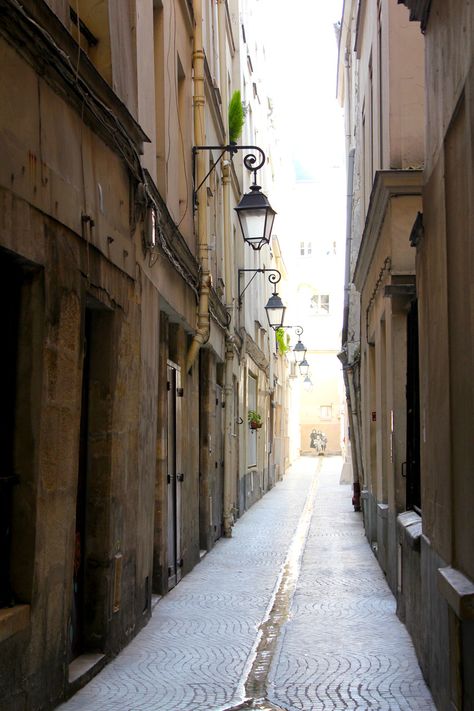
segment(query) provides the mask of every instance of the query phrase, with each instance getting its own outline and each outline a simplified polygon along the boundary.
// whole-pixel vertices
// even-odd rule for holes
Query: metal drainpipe
[[[198,196],[197,213],[198,258],[201,269],[201,279],[196,332],[187,354],[186,365],[186,372],[189,372],[202,345],[208,341],[210,332],[209,298],[211,282],[211,276],[209,266],[209,250],[207,220],[207,200]],[[193,57],[194,81],[194,95],[193,99],[194,113],[194,133],[195,145],[205,145],[205,95],[204,84],[205,76],[204,72],[205,60],[202,37],[202,0],[193,0],[193,7],[195,22]],[[196,185],[200,185],[206,174],[206,154],[202,151],[196,155]]]
[[[351,256],[352,234],[352,217],[353,195],[353,178],[355,155],[355,150],[354,148],[349,151],[348,160],[348,178],[346,202],[346,243],[345,266],[344,289],[344,306],[343,317],[342,340],[342,348],[347,347],[348,333],[349,308],[350,286],[350,272]]]
[[[357,405],[360,400],[360,391],[356,392],[354,380],[354,368],[357,363],[352,363],[347,369],[347,378],[350,396],[350,416],[352,420],[353,432],[353,444],[352,461],[353,459],[354,484],[357,484],[360,492],[362,475],[361,434],[360,418]]]
[[[351,430],[351,448],[353,472],[353,506],[358,511],[360,507],[360,489],[359,442],[360,431],[357,413],[353,380],[352,368],[349,362],[348,345],[349,313],[350,289],[350,275],[352,232],[353,184],[353,179],[355,156],[355,149],[350,149],[348,156],[348,180],[346,210],[346,242],[343,321],[342,334],[343,371],[348,409],[349,422]]]
[[[232,225],[230,215],[230,195],[231,185],[230,162],[226,155],[222,164],[223,178],[223,207],[224,227],[223,238],[225,281],[225,291],[226,305],[230,318],[229,326],[226,330],[225,367],[225,382],[224,386],[225,398],[224,427],[224,482],[223,505],[223,528],[225,537],[231,537],[234,520],[233,510],[232,471],[234,440],[233,433],[234,411],[233,374],[234,358],[234,340],[232,336],[234,327],[234,310],[233,287],[234,263],[232,231]],[[228,98],[227,81],[226,44],[226,0],[218,0],[219,65],[220,77],[220,87],[225,133],[225,145],[229,141],[227,114]]]

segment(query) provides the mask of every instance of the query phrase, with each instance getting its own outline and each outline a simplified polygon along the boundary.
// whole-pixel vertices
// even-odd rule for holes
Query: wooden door
[[[180,432],[181,412],[181,395],[179,366],[168,362],[167,375],[168,403],[167,468],[168,529],[167,559],[168,563],[168,589],[174,587],[181,578],[182,559],[181,554],[181,487],[184,477],[181,467],[181,436]]]

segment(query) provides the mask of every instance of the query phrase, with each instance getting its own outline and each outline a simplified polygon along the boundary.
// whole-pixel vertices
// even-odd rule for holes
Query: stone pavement
[[[299,459],[285,478],[237,522],[232,539],[223,539],[157,606],[147,627],[129,644],[127,648],[74,697],[60,707],[60,711],[223,711],[232,707],[318,711],[350,709],[390,711],[435,709],[418,666],[411,641],[403,625],[396,618],[394,600],[363,534],[360,514],[353,513],[349,486],[339,486],[340,458],[306,458]]]

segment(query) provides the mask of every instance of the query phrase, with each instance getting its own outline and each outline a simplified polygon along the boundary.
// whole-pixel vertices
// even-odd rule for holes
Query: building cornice
[[[250,335],[246,331],[245,343],[247,355],[253,360],[256,365],[268,375],[269,367],[269,360],[265,354],[256,343]]]
[[[149,142],[149,138],[121,100],[99,73],[64,25],[43,0],[22,0],[21,4],[16,0],[4,0],[0,6],[0,34],[67,103],[73,107],[96,134],[116,153],[121,157],[136,176],[140,174],[140,155],[143,142]],[[75,65],[80,51],[80,60],[77,71]]]
[[[210,312],[211,316],[220,327],[224,329],[228,328],[230,321],[230,316],[226,306],[219,297],[214,287],[211,287],[210,292]]]
[[[193,291],[197,298],[199,290],[200,268],[196,259],[183,236],[175,224],[164,201],[161,196],[148,171],[144,170],[148,188],[157,206],[159,215],[160,239],[157,243],[158,250],[167,260]],[[229,316],[225,305],[219,297],[215,289],[211,286],[210,293],[210,312],[215,321],[224,329],[229,325]]]
[[[392,198],[396,197],[422,194],[423,170],[389,170],[385,171],[376,171],[360,247],[354,272],[353,282],[360,293],[369,271],[378,242],[389,202]]]
[[[180,231],[176,226],[163,199],[160,194],[148,171],[145,168],[144,172],[147,180],[147,186],[159,211],[160,240],[156,243],[161,254],[167,258],[170,263],[197,295],[199,284],[199,266],[197,261]]]

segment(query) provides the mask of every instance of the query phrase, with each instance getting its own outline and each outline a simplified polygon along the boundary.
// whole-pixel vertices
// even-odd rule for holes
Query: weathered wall
[[[421,404],[421,476],[423,528],[421,571],[425,627],[420,655],[439,708],[472,708],[474,701],[470,675],[473,641],[469,632],[470,614],[456,606],[462,592],[455,578],[440,587],[440,569],[450,565],[465,590],[474,593],[474,565],[472,515],[474,486],[471,474],[474,463],[474,448],[471,425],[474,417],[474,389],[471,372],[474,355],[474,313],[472,296],[472,277],[474,262],[471,237],[474,211],[473,178],[474,70],[473,66],[474,14],[471,4],[456,0],[432,1],[425,34],[427,99],[425,185],[424,194],[424,233],[417,249],[417,268],[419,292]],[[442,635],[438,633],[437,617],[443,620]]]
[[[146,318],[156,310],[156,298],[100,257],[98,251],[3,189],[0,246],[14,247],[17,254],[41,267],[41,288],[35,288],[23,307],[27,319],[36,314],[34,345],[35,362],[31,376],[31,389],[19,407],[24,426],[17,431],[15,463],[21,481],[25,475],[34,494],[26,507],[20,484],[14,508],[13,541],[13,582],[18,601],[30,604],[30,624],[24,631],[1,644],[2,669],[12,671],[2,675],[2,699],[12,698],[10,709],[34,709],[61,695],[67,675],[68,635],[74,549],[74,530],[81,406],[83,317],[88,297],[103,308],[97,312],[98,336],[101,340],[101,359],[92,363],[89,470],[92,475],[88,509],[91,520],[85,545],[86,567],[95,561],[87,576],[94,590],[89,609],[88,636],[93,647],[107,653],[116,653],[148,618],[149,596],[146,580],[151,574],[150,534],[153,515],[149,503],[153,477],[145,463],[153,459],[154,443],[148,418],[140,418],[140,407],[154,409],[150,391],[155,381],[152,349],[143,347],[150,331],[142,334],[140,315],[143,303]],[[113,561],[117,552],[123,556],[119,610],[112,611]],[[33,573],[29,583],[22,568],[23,551],[32,553]],[[30,509],[36,518],[35,536],[25,539],[24,532],[31,525],[26,517]],[[21,350],[21,362],[27,365],[28,353]],[[34,394],[36,407],[28,408]]]

